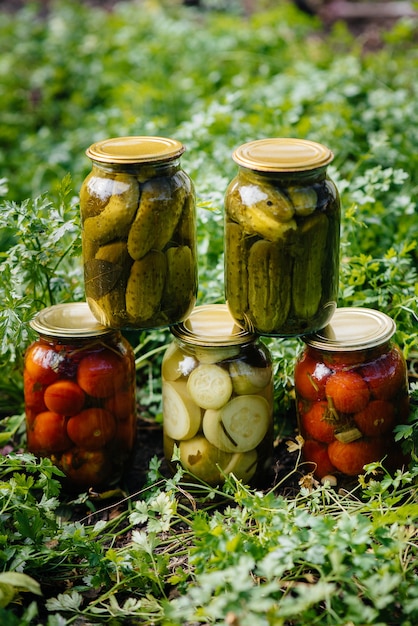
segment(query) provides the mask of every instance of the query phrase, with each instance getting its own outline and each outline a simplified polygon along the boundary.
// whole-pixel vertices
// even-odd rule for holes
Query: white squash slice
[[[255,367],[243,361],[236,361],[229,364],[229,369],[234,391],[237,395],[253,394],[257,393],[266,387],[271,380],[272,372],[271,367]]]
[[[187,384],[187,388],[191,398],[198,406],[207,409],[218,409],[225,405],[231,397],[232,391],[232,383],[228,371],[217,365],[213,364],[201,364],[193,370],[190,375]]]
[[[162,390],[162,398],[164,417],[164,425],[165,433],[173,439],[179,441],[189,439],[195,436],[199,429],[201,424],[201,410],[190,398],[187,393],[187,383],[182,381],[171,382],[163,381]]]
[[[180,442],[179,448],[180,456],[180,460],[184,469],[204,481],[210,484],[219,484],[224,481],[221,476],[221,469],[230,463],[231,454],[222,451],[210,444],[203,435],[198,435],[190,440]]]
[[[223,471],[227,475],[231,473],[234,474],[237,479],[247,482],[253,477],[257,468],[257,458],[258,456],[256,450],[251,450],[246,452],[233,454],[230,461]]]
[[[212,364],[219,363],[227,359],[233,358],[239,354],[240,348],[235,346],[230,346],[226,347],[219,348],[209,347],[196,347],[194,352],[196,359],[203,363]]]
[[[235,397],[219,410],[206,410],[203,419],[203,432],[208,441],[221,450],[229,452],[244,452],[255,449],[261,442],[268,431],[270,420],[270,410],[268,402],[264,397],[256,395],[246,395]]]

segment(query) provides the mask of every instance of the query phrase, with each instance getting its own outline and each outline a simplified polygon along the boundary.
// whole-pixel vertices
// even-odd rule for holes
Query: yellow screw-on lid
[[[170,329],[174,336],[189,344],[209,347],[239,345],[250,342],[255,339],[255,335],[248,332],[237,326],[228,309],[226,304],[201,305],[194,309],[187,320],[180,324],[174,326]]]
[[[115,331],[99,324],[89,309],[88,304],[84,302],[78,303],[66,303],[54,305],[44,309],[39,312],[30,323],[31,328],[41,335],[45,335],[51,337],[58,337],[62,339],[69,338],[86,338],[104,335]]]
[[[86,150],[86,154],[91,160],[103,163],[114,164],[124,164],[151,163],[174,160],[183,154],[185,148],[182,143],[174,139],[160,137],[146,136],[127,136],[129,137],[110,138],[93,144]]]
[[[234,161],[239,165],[251,170],[267,172],[299,172],[323,167],[329,164],[333,159],[334,155],[329,149],[321,144],[312,141],[292,138],[267,138],[246,143],[237,148],[233,154]]]
[[[362,350],[377,347],[390,340],[397,328],[394,320],[382,312],[371,309],[358,307],[342,307],[337,308],[329,324],[322,330],[303,339],[309,346],[319,349],[338,352]]]

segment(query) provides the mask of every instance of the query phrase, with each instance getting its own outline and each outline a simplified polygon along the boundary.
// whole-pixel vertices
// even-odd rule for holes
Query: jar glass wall
[[[98,324],[85,303],[72,303],[50,307],[40,312],[31,324],[40,336],[28,348],[25,355],[24,376],[24,387],[28,451],[42,457],[49,457],[65,474],[65,484],[70,490],[105,489],[118,484],[133,448],[136,432],[136,387],[134,354],[131,347],[118,331],[109,330]]]
[[[325,170],[333,157],[331,151],[318,143],[293,139],[266,139],[250,142],[238,148],[232,156],[239,166],[238,174],[228,187],[225,198],[225,295],[230,310],[236,322],[248,331],[271,336],[297,336],[313,332],[325,326],[331,318],[337,303],[339,272],[340,206],[338,191]]]
[[[394,436],[394,428],[399,424],[408,422],[409,402],[406,363],[401,351],[390,339],[395,331],[394,322],[381,312],[360,308],[342,308],[337,310],[328,326],[322,331],[305,339],[306,346],[295,367],[295,386],[299,428],[304,439],[303,456],[319,480],[331,475],[337,478],[354,477],[362,473],[364,465],[383,459],[386,467],[391,471],[408,462]]]
[[[84,273],[86,299],[93,313],[99,322],[108,327],[143,329],[166,326],[183,321],[191,311],[195,303],[197,290],[197,268],[195,198],[193,184],[180,165],[180,157],[184,150],[182,144],[175,140],[156,137],[125,137],[106,140],[90,146],[86,153],[92,161],[92,170],[83,183],[80,192]]]
[[[167,350],[162,365],[163,419],[164,453],[170,467],[175,471],[176,462],[172,461],[174,446],[178,446],[180,462],[183,468],[193,476],[211,485],[221,484],[230,473],[246,483],[259,484],[265,482],[271,471],[273,443],[273,385],[271,357],[267,348],[259,339],[242,330],[235,325],[225,305],[208,305],[196,308],[186,322],[172,329],[174,340]]]

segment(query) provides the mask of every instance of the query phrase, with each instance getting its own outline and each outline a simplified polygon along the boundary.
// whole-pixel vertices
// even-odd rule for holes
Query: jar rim
[[[183,322],[175,325],[170,328],[171,333],[178,339],[188,344],[209,347],[214,347],[240,345],[256,340],[256,335],[245,330],[237,325],[230,312],[227,304],[209,304],[195,307],[188,318]]]
[[[71,303],[63,303],[51,306],[39,311],[29,323],[30,327],[39,334],[51,337],[58,337],[63,339],[70,338],[87,338],[96,337],[113,333],[114,330],[104,326],[97,321],[86,302],[75,302]]]
[[[334,155],[330,149],[319,143],[309,140],[293,138],[266,138],[248,142],[240,146],[234,151],[232,158],[238,165],[255,171],[272,172],[302,172],[325,167],[333,160]]]
[[[155,136],[126,136],[105,139],[92,144],[86,151],[86,155],[93,161],[111,164],[135,164],[165,162],[171,161],[176,159],[184,153],[185,149],[184,145],[179,141],[175,139]]]
[[[336,309],[328,325],[324,328],[311,335],[304,337],[303,341],[310,347],[329,351],[338,352],[362,350],[377,347],[389,341],[396,331],[396,325],[393,319],[381,311],[360,307],[342,307]]]

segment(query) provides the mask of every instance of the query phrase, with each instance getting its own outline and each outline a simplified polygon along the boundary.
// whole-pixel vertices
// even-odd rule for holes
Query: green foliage
[[[303,491],[292,503],[272,493],[255,494],[238,485],[234,495],[236,506],[209,516],[205,512],[195,515],[193,526],[195,541],[189,560],[194,569],[194,581],[187,592],[167,606],[168,615],[173,618],[173,624],[181,624],[181,619],[222,624],[224,615],[234,615],[239,624],[343,624],[387,624],[399,619],[413,620],[417,610],[417,594],[413,586],[413,567],[405,566],[416,550],[408,544],[417,529],[409,525],[415,518],[418,510],[413,498],[404,503],[404,519],[388,524],[392,512],[381,492],[390,493],[396,483],[388,478],[386,485],[373,480],[363,489],[367,504],[350,496],[339,499],[329,487]],[[398,474],[399,494],[407,493],[413,476]],[[401,607],[399,615],[393,606],[399,602]]]
[[[36,311],[55,302],[83,300],[78,191],[91,166],[83,152],[92,142],[106,137],[131,134],[175,136],[187,146],[182,165],[194,180],[198,199],[199,303],[223,302],[223,195],[237,168],[231,158],[232,149],[251,139],[278,135],[308,138],[327,144],[336,156],[329,171],[342,196],[340,306],[369,306],[387,312],[397,323],[396,339],[407,357],[412,357],[418,342],[417,270],[418,266],[417,172],[418,108],[416,20],[400,20],[384,37],[382,49],[366,51],[341,23],[325,34],[318,20],[298,12],[293,3],[256,2],[260,10],[245,15],[243,3],[205,0],[202,10],[185,8],[179,0],[118,2],[112,10],[61,0],[41,12],[39,3],[28,3],[16,14],[3,14],[0,23],[0,169],[0,406],[1,422],[0,445],[20,449],[25,444],[22,387],[22,354],[32,338],[28,323]],[[377,464],[369,467],[352,492],[342,492],[303,481],[296,496],[285,498],[277,491],[253,492],[231,478],[222,492],[202,488],[199,498],[180,474],[171,480],[163,479],[157,458],[150,464],[149,483],[141,492],[109,506],[109,516],[102,515],[92,494],[82,494],[73,502],[61,493],[58,470],[49,462],[22,453],[0,457],[0,622],[9,625],[107,623],[183,625],[187,623],[292,626],[363,624],[413,626],[418,620],[418,595],[416,590],[417,516],[418,395],[416,383],[411,384],[412,413],[408,424],[397,427],[396,437],[412,455],[412,467],[391,477]],[[140,384],[139,400],[157,423],[161,420],[160,363],[170,332],[132,333]],[[294,433],[284,417],[293,411],[293,365],[302,341],[265,339],[274,357],[278,437]]]
[[[56,469],[46,460],[39,461],[27,454],[0,460],[5,479],[0,484],[3,501],[0,520],[0,560],[5,571],[4,583],[34,593],[45,592],[52,578],[54,591],[44,600],[49,624],[72,624],[81,619],[94,623],[107,623],[110,617],[129,623],[148,623],[181,626],[187,623],[225,624],[227,618],[241,624],[347,624],[392,624],[413,625],[418,617],[418,600],[415,577],[418,504],[416,486],[416,471],[398,472],[392,477],[384,473],[376,480],[376,474],[383,471],[379,463],[370,465],[355,490],[338,494],[329,485],[319,486],[305,484],[294,498],[288,499],[272,491],[255,493],[231,477],[222,492],[200,490],[201,501],[211,502],[211,495],[224,504],[211,512],[191,496],[190,487],[179,474],[174,480],[161,480],[156,462],[149,479],[159,481],[126,501],[127,506],[105,521],[72,521],[63,517]],[[10,573],[24,571],[31,581],[10,578]],[[72,506],[86,502],[83,494]],[[42,619],[38,604],[33,616]],[[10,597],[10,607],[17,609]],[[91,587],[97,591],[86,595]],[[174,587],[178,593],[171,598]]]
[[[17,352],[27,337],[23,322],[33,315],[33,311],[59,302],[82,298],[81,271],[78,218],[78,209],[69,196],[71,191],[69,177],[63,180],[59,198],[55,203],[44,196],[26,200],[19,204],[13,201],[5,201],[0,206],[0,227],[9,229],[13,236],[13,243],[0,256],[0,271],[2,275],[0,330],[1,334],[0,355],[3,363],[7,360],[16,361]]]

